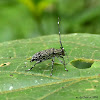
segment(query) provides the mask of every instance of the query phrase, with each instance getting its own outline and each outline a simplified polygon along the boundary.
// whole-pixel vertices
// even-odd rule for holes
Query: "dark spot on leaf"
[[[96,86],[93,87],[96,88]]]
[[[6,62],[8,63],[4,63],[0,64],[0,67],[6,66],[10,65],[10,62]]]
[[[83,69],[90,68],[94,62],[93,60],[87,59],[78,59],[71,61],[71,64],[75,67],[81,69]]]
[[[13,74],[10,74],[10,76],[13,76]]]
[[[9,58],[11,59],[13,57],[10,56]]]

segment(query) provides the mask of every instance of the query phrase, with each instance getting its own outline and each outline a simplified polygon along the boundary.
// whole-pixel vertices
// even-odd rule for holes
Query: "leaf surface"
[[[5,99],[12,100],[19,100],[23,99],[28,100],[37,100],[35,99],[42,100],[62,100],[60,99],[67,100],[78,100],[82,99],[85,100],[86,98],[94,100],[96,100],[99,98],[100,90],[100,83],[99,85],[100,79],[100,36],[98,35],[84,34],[78,34],[74,33],[76,34],[65,35],[61,35],[62,39],[63,46],[65,49],[68,55],[69,59],[70,62],[66,66],[68,70],[68,72],[64,71],[64,66],[61,64],[57,58],[55,58],[55,62],[54,66],[53,75],[51,78],[50,75],[52,62],[51,64],[51,60],[47,60],[41,63],[36,65],[32,70],[27,72],[25,71],[33,66],[35,62],[30,63],[29,59],[33,56],[32,55],[40,51],[51,48],[55,48],[59,49],[60,48],[59,39],[58,35],[53,35],[40,37],[36,38],[21,40],[16,40],[8,42],[0,43],[0,100],[7,100]],[[77,68],[77,63],[75,68],[71,62],[76,61],[76,59],[85,59],[92,60],[93,64],[89,67],[84,69],[82,65],[82,69]],[[67,64],[68,61],[67,56],[64,57]]]

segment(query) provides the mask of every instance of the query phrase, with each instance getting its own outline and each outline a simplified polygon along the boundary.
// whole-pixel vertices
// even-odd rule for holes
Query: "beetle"
[[[50,76],[52,76],[53,68],[54,63],[54,59],[55,57],[60,58],[64,59],[63,60],[63,63],[61,60],[60,62],[64,65],[65,71],[69,71],[67,70],[65,64],[66,66],[65,61],[63,56],[65,56],[65,51],[63,46],[62,45],[60,32],[59,21],[59,16],[58,18],[58,23],[59,37],[59,41],[61,46],[60,49],[51,48],[46,50],[41,51],[33,55],[32,58],[30,62],[36,61],[36,63],[29,69],[25,71],[29,71],[33,69],[35,65],[49,59],[53,60],[52,61],[52,67]],[[68,56],[67,55],[67,57],[68,57]]]

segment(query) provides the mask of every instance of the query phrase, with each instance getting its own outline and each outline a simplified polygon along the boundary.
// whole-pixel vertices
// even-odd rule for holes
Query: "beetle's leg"
[[[69,71],[67,70],[65,64],[66,66],[65,61],[63,56],[58,56],[62,58],[63,58],[63,63],[62,61],[60,62],[64,65],[65,71]]]
[[[32,70],[35,66],[37,64],[41,62],[42,61],[38,61],[29,69],[25,71],[29,71]]]
[[[52,67],[50,76],[52,76],[53,69],[54,61],[54,56],[52,59]]]
[[[36,63],[29,69],[25,71],[29,71],[32,70],[37,63]]]
[[[58,58],[60,57],[56,56],[61,63],[63,64],[63,61]]]

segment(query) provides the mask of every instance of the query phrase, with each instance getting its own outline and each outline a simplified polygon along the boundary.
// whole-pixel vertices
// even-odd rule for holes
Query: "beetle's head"
[[[62,51],[62,55],[65,56],[65,51],[63,47],[60,47]]]

